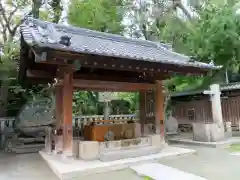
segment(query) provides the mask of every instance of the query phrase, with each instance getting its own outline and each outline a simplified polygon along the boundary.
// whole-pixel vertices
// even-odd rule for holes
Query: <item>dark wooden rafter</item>
[[[168,64],[156,62],[144,61],[129,59],[116,58],[112,57],[94,55],[90,54],[80,54],[67,52],[57,51],[49,51],[47,57],[48,61],[52,63],[61,64],[68,64],[72,62],[74,60],[78,60],[83,67],[99,68],[104,69],[123,70],[139,72],[161,73],[173,75],[178,74],[198,75],[203,74],[208,72],[206,70],[202,70],[198,68],[192,67],[180,66],[173,64]]]
[[[159,80],[166,79],[167,77],[166,75],[160,74],[152,74],[136,72],[122,71],[117,71],[109,70],[97,69],[83,68],[79,71],[75,71],[73,75],[74,79],[94,80],[107,81],[131,82],[136,83],[154,83],[154,81],[158,79]],[[46,66],[46,70],[41,70],[43,69],[42,64],[37,64],[35,66],[39,68],[35,69],[28,69],[27,72],[27,77],[30,78],[41,79],[45,79],[46,83],[51,81],[55,78],[61,79],[63,76],[64,69],[70,69],[70,71],[74,71],[74,69],[67,67],[60,67],[56,70],[55,68],[47,66],[49,67],[47,68]]]
[[[176,73],[184,74],[185,73],[201,74],[203,70],[195,68],[181,67],[175,65],[163,64],[156,63],[152,62],[143,61],[128,59],[123,59],[111,57],[101,56],[86,54],[79,54],[68,52],[56,51],[47,49],[43,49],[31,48],[28,52],[27,66],[26,66],[30,71],[25,72],[27,78],[34,80],[35,79],[39,82],[47,83],[53,81],[54,78],[63,78],[63,73],[68,67],[74,72],[74,79],[96,80],[107,81],[131,82],[134,83],[153,83],[157,80],[161,80],[166,79],[173,75],[176,75]],[[46,52],[46,61],[36,61],[36,56],[40,57],[41,52]],[[74,66],[73,61],[78,61],[80,64],[80,70],[76,71]],[[38,73],[33,72],[38,69]],[[39,73],[41,69],[42,73]]]

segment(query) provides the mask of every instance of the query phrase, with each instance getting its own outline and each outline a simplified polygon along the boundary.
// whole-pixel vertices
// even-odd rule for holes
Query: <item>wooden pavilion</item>
[[[79,28],[50,23],[27,17],[21,26],[21,53],[19,77],[20,82],[24,84],[37,84],[53,82],[55,78],[56,112],[55,117],[57,121],[56,129],[62,129],[60,141],[63,141],[62,146],[63,154],[72,152],[73,148],[72,125],[72,105],[73,91],[76,89],[80,90],[99,91],[109,91],[140,92],[140,111],[139,120],[141,127],[141,136],[144,136],[144,126],[151,121],[155,126],[155,134],[159,137],[156,141],[164,140],[164,129],[163,125],[164,119],[164,114],[163,110],[164,102],[164,97],[162,81],[163,80],[177,74],[192,75],[206,75],[210,70],[219,68],[213,65],[197,62],[186,56],[174,52],[166,45],[159,43],[142,40],[135,40],[116,35]],[[147,94],[148,92],[152,92],[151,100]]]

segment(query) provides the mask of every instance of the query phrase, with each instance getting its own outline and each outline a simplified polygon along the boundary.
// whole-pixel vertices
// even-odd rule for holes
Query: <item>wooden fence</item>
[[[173,115],[178,121],[180,125],[183,124],[191,124],[195,122],[213,123],[212,122],[214,121],[212,119],[211,102],[208,97],[208,99],[198,100],[194,100],[186,102],[180,102],[182,101],[177,102],[174,108]],[[234,96],[236,97],[221,98],[222,109],[223,117],[223,121],[226,122],[231,122],[232,128],[238,130],[239,130],[240,120],[240,96]],[[191,115],[187,112],[189,112],[192,111]]]
[[[12,128],[13,126],[13,125],[15,118],[11,117],[9,118],[10,117],[6,117],[4,118],[0,118],[0,149],[4,147],[5,137],[5,133],[4,133],[6,129],[7,128]]]

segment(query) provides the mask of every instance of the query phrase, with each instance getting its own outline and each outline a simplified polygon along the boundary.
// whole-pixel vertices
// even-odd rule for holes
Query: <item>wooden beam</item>
[[[75,79],[74,81],[73,79],[73,85],[75,88],[76,89],[82,90],[97,91],[105,91],[128,92],[145,91],[155,89],[155,84],[141,83],[134,83],[122,82],[106,81],[88,80],[79,80]],[[63,85],[63,81],[59,81],[60,82],[56,85],[62,86]]]
[[[26,74],[27,77],[32,78],[37,78],[52,79],[53,77],[53,75],[49,72],[42,70],[33,70],[27,69]]]
[[[96,69],[82,68],[82,69],[74,74],[74,78],[77,79],[93,80],[108,81],[124,82],[143,83],[143,82],[148,83],[154,83],[156,79],[161,80],[165,79],[168,77],[165,75],[160,73],[156,74],[144,73],[140,72],[136,72],[124,70],[112,70],[100,69]]]
[[[163,76],[151,77],[146,75],[146,77],[142,78],[140,73],[126,72],[116,71],[118,72],[111,72],[103,70],[95,71],[91,72],[87,71],[84,69],[81,73],[79,72],[80,73],[75,72],[73,76],[75,80],[76,79],[89,80],[102,81],[106,81],[110,83],[113,82],[120,82],[137,83],[141,83],[148,84],[148,83],[152,84],[156,78],[159,79],[164,79]],[[61,78],[62,80],[64,76],[64,72],[69,72],[73,71],[73,70],[62,67],[57,70],[49,68],[49,70],[28,69],[27,68],[26,76],[31,82],[35,83],[34,81],[36,80],[36,83],[47,83],[52,82],[55,77],[60,80]],[[108,75],[111,74],[110,76]],[[32,79],[33,81],[30,80]]]

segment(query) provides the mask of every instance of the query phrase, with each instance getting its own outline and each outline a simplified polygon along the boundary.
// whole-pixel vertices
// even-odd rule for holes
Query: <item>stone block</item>
[[[112,161],[124,159],[129,158],[136,158],[142,156],[148,156],[152,154],[156,154],[160,152],[161,149],[158,147],[149,146],[145,146],[143,147],[133,148],[125,149],[121,149],[116,151],[112,151],[104,152],[100,154],[100,158],[98,158],[102,161]]]
[[[57,136],[56,134],[55,139],[55,153],[58,154],[62,153],[63,147],[63,136],[61,135]]]
[[[155,147],[162,148],[165,146],[165,142],[163,138],[162,138],[160,134],[158,134],[154,135],[148,136],[151,137],[151,145]]]
[[[232,131],[231,122],[227,122],[225,123],[226,131],[227,132],[231,133]]]
[[[154,124],[148,123],[149,124],[144,124],[144,136],[154,135],[155,134],[155,130],[156,128]]]
[[[79,158],[79,146],[80,140],[73,140],[73,157],[75,158]]]
[[[134,123],[135,125],[135,138],[137,138],[141,137],[141,124],[139,123]]]
[[[197,123],[193,123],[193,140],[197,141],[208,142],[214,142],[223,140],[225,136],[224,133],[224,127],[220,125],[214,123],[212,124]]]
[[[45,144],[45,150],[47,153],[51,153],[52,151],[52,139],[53,141],[52,136],[52,128],[51,127],[47,127],[46,129]]]
[[[65,148],[63,148],[62,155],[64,157],[71,157],[72,159],[73,155],[73,139],[68,139],[68,140],[67,144]]]
[[[99,146],[99,142],[95,141],[80,141],[79,144],[79,158],[85,160],[95,160],[99,158],[99,150],[100,150]]]
[[[217,124],[211,124],[209,127],[210,130],[211,140],[213,142],[224,140],[225,136],[224,132],[224,128],[223,124],[222,126],[220,126]]]
[[[166,131],[166,132],[171,133],[177,133],[178,131],[178,123],[177,119],[171,116],[165,121]]]

